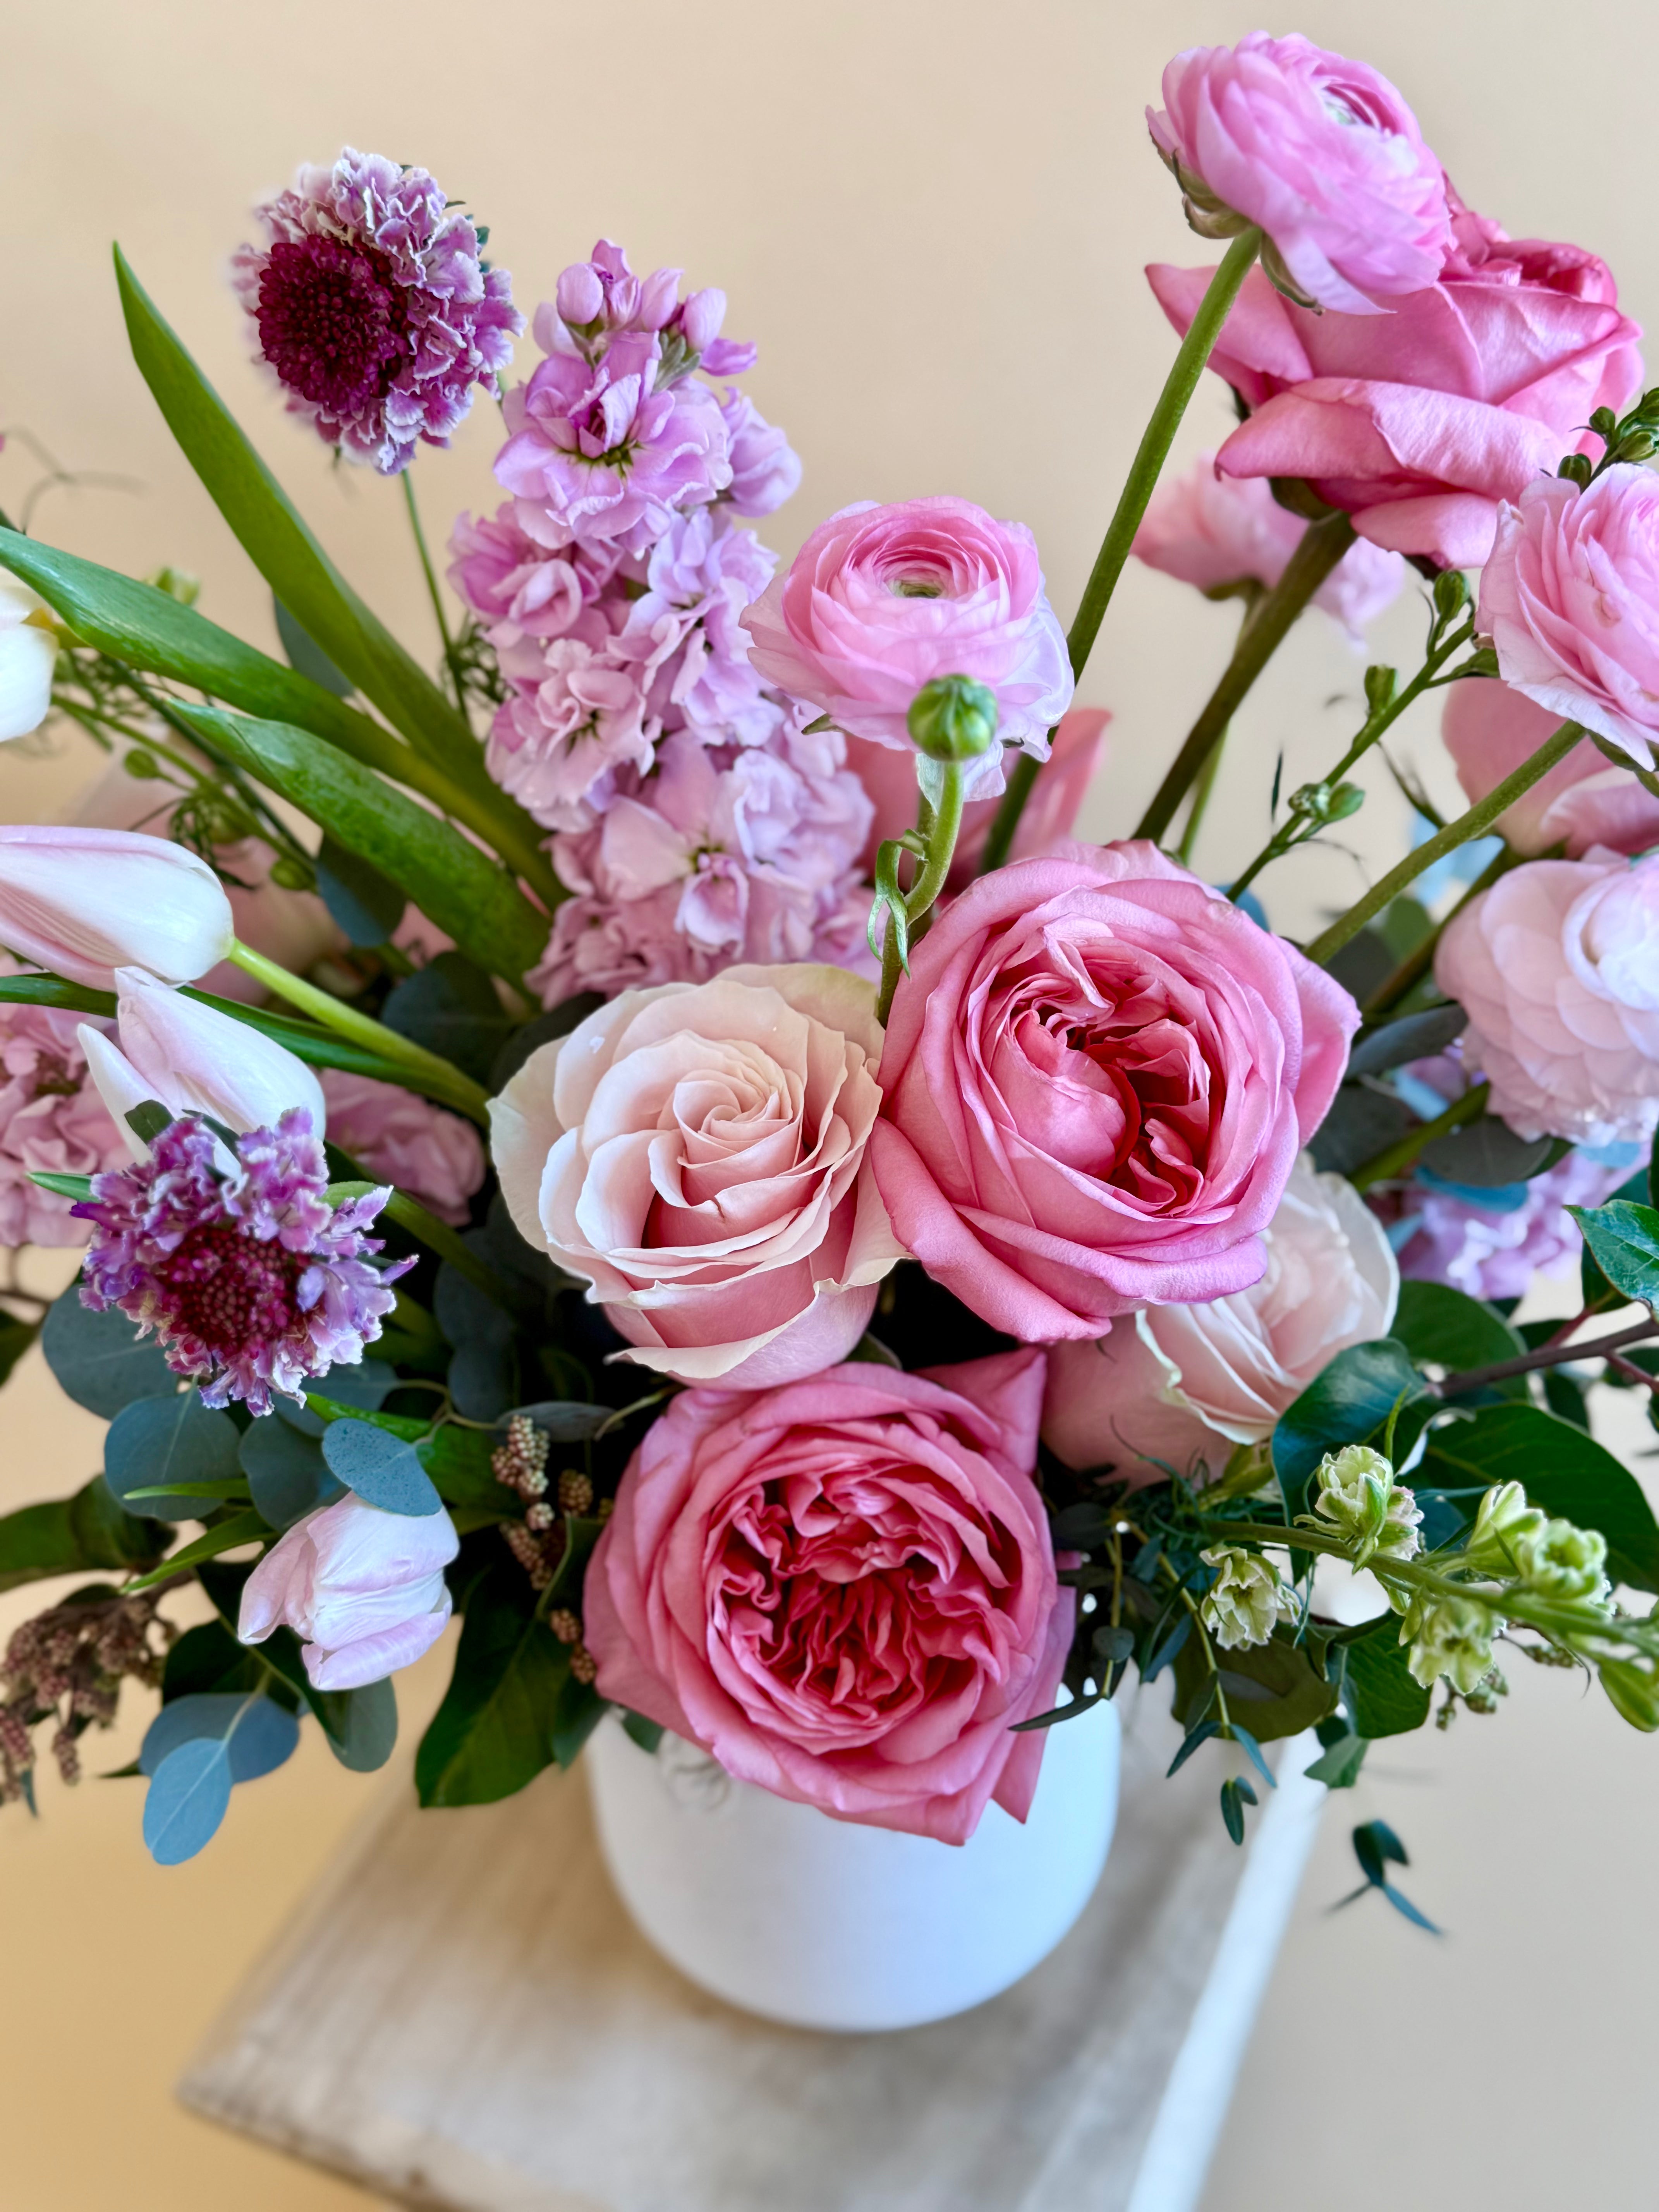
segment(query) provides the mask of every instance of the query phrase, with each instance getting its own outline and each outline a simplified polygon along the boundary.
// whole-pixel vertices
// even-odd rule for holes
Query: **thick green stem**
[[[1192,728],[1133,835],[1161,841],[1184,794],[1192,787],[1255,680],[1305,606],[1355,540],[1352,524],[1345,514],[1334,514],[1309,526],[1275,587],[1261,601],[1255,617],[1242,634],[1229,665]]]
[[[931,805],[925,795],[921,803],[919,826],[927,838],[927,852],[918,875],[905,898],[905,938],[909,944],[919,940],[929,925],[932,909],[946,884],[963,813],[965,771],[960,763],[944,764],[939,800]],[[881,988],[878,1005],[878,1020],[886,1023],[901,970],[899,930],[890,910],[884,939]]]
[[[1415,1128],[1350,1173],[1348,1178],[1357,1190],[1364,1191],[1376,1182],[1395,1178],[1413,1164],[1429,1144],[1479,1118],[1485,1110],[1491,1085],[1483,1082],[1463,1094],[1435,1119]]]
[[[421,1078],[421,1088],[488,1127],[488,1093],[454,1064],[434,1054],[236,940],[229,954],[232,962],[274,994],[339,1035],[373,1051],[395,1066],[405,1067]]]
[[[1176,434],[1233,304],[1262,244],[1261,233],[1252,228],[1239,234],[1214,271],[1192,323],[1182,341],[1137,450],[1066,639],[1073,678],[1079,680]],[[1005,796],[987,837],[979,870],[981,874],[1004,864],[1041,763],[1024,755],[1009,773]]]
[[[1358,902],[1305,948],[1309,957],[1323,965],[1408,885],[1441,858],[1486,831],[1494,821],[1540,780],[1582,739],[1584,733],[1577,723],[1565,723],[1540,748],[1479,803],[1435,835],[1382,877]]]

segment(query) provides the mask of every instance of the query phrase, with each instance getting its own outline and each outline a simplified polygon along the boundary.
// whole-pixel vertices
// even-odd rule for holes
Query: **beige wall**
[[[1138,273],[1146,259],[1214,258],[1188,234],[1139,120],[1170,50],[1248,29],[1253,13],[1211,3],[1154,9],[1109,0],[742,0],[350,8],[310,0],[63,0],[8,10],[0,59],[0,427],[32,431],[68,468],[129,474],[138,489],[53,490],[37,509],[39,532],[136,571],[170,560],[206,577],[205,611],[266,639],[264,592],[174,451],[125,351],[106,254],[115,236],[356,583],[413,641],[430,639],[393,487],[330,465],[255,378],[222,276],[250,199],[345,140],[426,164],[494,226],[493,249],[530,303],[603,231],[731,294],[730,331],[762,343],[752,391],[806,459],[805,489],[765,532],[787,554],[817,517],[849,500],[956,489],[1036,527],[1060,611],[1068,612],[1172,343]],[[1565,1679],[1528,1671],[1503,1716],[1382,1756],[1351,1817],[1384,1814],[1414,1847],[1413,1892],[1454,1933],[1440,1947],[1367,1909],[1328,1922],[1319,1909],[1348,1884],[1338,1806],[1253,2055],[1211,2197],[1212,2212],[1502,2202],[1513,2212],[1642,2186],[1650,2169],[1639,2082],[1659,1930],[1644,1860],[1656,1753]],[[192,2037],[364,1798],[312,1745],[295,1768],[244,1794],[209,1856],[173,1874],[143,1863],[130,1786],[50,1792],[43,1821],[0,1815],[0,2199],[14,2212],[344,2205],[349,2195],[172,2114],[165,2087]],[[1622,0],[1307,0],[1299,27],[1376,63],[1402,83],[1468,198],[1516,232],[1576,239],[1607,256],[1635,314],[1659,315],[1644,15]],[[1117,712],[1113,757],[1086,821],[1101,836],[1127,829],[1225,654],[1233,615],[1132,569],[1084,688]],[[1218,871],[1260,841],[1273,755],[1283,744],[1292,782],[1327,762],[1352,725],[1359,662],[1322,622],[1293,641],[1242,720],[1203,859]],[[33,1376],[0,1401],[0,1506],[81,1480],[95,1463],[96,1433]],[[451,455],[423,457],[418,479],[429,523],[489,498],[494,422],[482,409]],[[1358,887],[1357,863],[1333,854],[1294,861],[1271,886],[1275,918],[1297,928]],[[0,819],[32,818],[62,803],[82,764],[13,750],[0,758]],[[1353,841],[1377,853],[1401,834],[1400,802],[1381,789]],[[15,510],[37,470],[17,437],[0,460],[0,504]],[[1409,662],[1421,617],[1409,604],[1389,620],[1377,649]],[[1195,407],[1186,450],[1225,434],[1218,386]],[[1443,786],[1429,723],[1406,742]],[[1332,2030],[1339,2004],[1357,2021],[1346,2050]]]

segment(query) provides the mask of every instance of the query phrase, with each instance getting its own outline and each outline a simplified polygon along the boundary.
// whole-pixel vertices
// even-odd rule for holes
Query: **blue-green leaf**
[[[309,1513],[344,1496],[346,1488],[327,1468],[319,1442],[278,1419],[256,1419],[240,1439],[240,1466],[246,1477],[254,1505],[274,1528],[286,1529]]]
[[[223,1741],[197,1736],[179,1745],[157,1765],[146,1796],[143,1818],[143,1838],[155,1860],[161,1865],[177,1865],[196,1856],[215,1835],[228,1810],[232,1785],[228,1758]]]
[[[414,1443],[387,1432],[385,1429],[358,1419],[342,1419],[328,1425],[320,1446],[330,1472],[365,1502],[391,1514],[423,1517],[441,1512],[443,1502],[422,1464]]]
[[[139,1399],[124,1407],[114,1418],[105,1443],[105,1475],[113,1495],[125,1503],[136,1489],[161,1492],[134,1501],[134,1510],[170,1522],[202,1519],[205,1506],[202,1493],[168,1492],[167,1485],[217,1483],[238,1475],[239,1431],[227,1413],[204,1407],[196,1389],[172,1396]]]
[[[71,1285],[50,1307],[41,1333],[42,1351],[56,1379],[71,1400],[94,1413],[109,1419],[134,1401],[175,1395],[180,1380],[169,1367],[154,1336],[140,1339],[136,1324],[114,1308],[94,1313],[82,1304],[77,1285]]]

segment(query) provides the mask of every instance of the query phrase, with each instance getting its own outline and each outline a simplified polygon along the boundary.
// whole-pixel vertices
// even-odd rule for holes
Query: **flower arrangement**
[[[283,660],[214,625],[176,573],[140,581],[0,527],[0,738],[72,726],[110,760],[76,823],[0,827],[0,1236],[85,1249],[79,1281],[53,1301],[0,1287],[0,1360],[39,1343],[64,1390],[110,1425],[100,1474],[0,1522],[0,1585],[90,1577],[14,1635],[0,1662],[0,1799],[28,1801],[45,1744],[70,1779],[128,1678],[161,1691],[142,1754],[144,1841],[164,1863],[190,1857],[313,1718],[348,1766],[382,1765],[398,1729],[392,1678],[462,1619],[449,1687],[416,1757],[422,1803],[493,1800],[571,1760],[610,1707],[647,1748],[670,1729],[744,1780],[841,1819],[963,1844],[993,1802],[1024,1819],[1053,1727],[1167,1674],[1187,1758],[1213,1738],[1237,1747],[1219,1812],[1239,1842],[1273,1741],[1318,1730],[1317,1778],[1351,1787],[1374,1740],[1497,1705],[1509,1655],[1587,1669],[1634,1727],[1659,1729],[1659,1528],[1632,1474],[1589,1433],[1585,1384],[1659,1391],[1659,410],[1609,270],[1577,246],[1514,239],[1462,202],[1393,85],[1300,38],[1251,37],[1172,61],[1150,131],[1216,264],[1148,271],[1180,343],[1069,632],[1050,607],[1032,534],[954,495],[850,507],[818,525],[785,573],[750,527],[797,491],[802,465],[741,387],[757,349],[722,335],[726,301],[600,242],[531,318],[538,364],[510,380],[524,321],[481,228],[424,172],[348,149],[265,206],[234,271],[253,345],[290,411],[346,461],[401,480],[442,644],[429,673],[341,578],[118,252],[131,352],[186,458],[274,592]],[[1316,603],[1355,635],[1416,574],[1427,604],[1421,666],[1367,669],[1361,726],[1322,778],[1271,803],[1262,850],[1224,887],[1191,865],[1229,722],[1297,617]],[[1233,655],[1141,819],[1098,847],[1070,837],[1107,718],[1073,696],[1129,556],[1244,608]],[[1268,926],[1273,871],[1364,803],[1352,772],[1431,690],[1469,805],[1424,837],[1307,944]],[[499,509],[453,523],[447,605],[415,507],[411,465],[489,395],[502,409]],[[1159,485],[1178,423],[1207,366],[1232,388],[1240,424],[1188,477]],[[1562,1327],[1512,1318],[1537,1267],[1580,1270],[1583,1310]],[[1376,1821],[1355,1832],[1365,1883],[1420,1919],[1391,1881],[1400,1843]],[[163,1608],[193,1583],[212,1617],[180,1632]],[[1473,852],[1478,872],[1431,898],[1429,870]]]

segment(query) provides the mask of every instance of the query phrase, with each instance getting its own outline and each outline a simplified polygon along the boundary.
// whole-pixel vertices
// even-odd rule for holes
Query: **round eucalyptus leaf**
[[[365,1502],[393,1514],[422,1517],[440,1512],[442,1504],[411,1443],[366,1422],[343,1419],[330,1424],[322,1440],[323,1455],[330,1472]]]
[[[136,1490],[161,1488],[169,1483],[198,1484],[236,1479],[239,1474],[237,1431],[228,1414],[204,1407],[195,1389],[174,1395],[141,1398],[123,1407],[114,1417],[105,1443],[105,1477],[112,1493],[125,1504]],[[131,1499],[133,1512],[173,1522],[200,1519],[212,1509],[212,1499],[198,1496],[163,1494]]]

